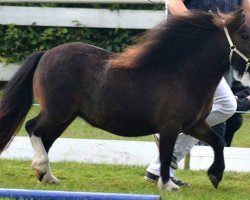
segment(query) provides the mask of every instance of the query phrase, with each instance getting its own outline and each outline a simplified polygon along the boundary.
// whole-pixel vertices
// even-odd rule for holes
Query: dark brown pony
[[[6,147],[22,125],[24,119],[32,104],[33,94],[40,104],[41,111],[37,116],[26,123],[26,129],[31,138],[31,142],[35,151],[35,157],[32,164],[38,179],[45,182],[57,183],[58,181],[52,174],[49,168],[48,151],[54,142],[78,115],[94,126],[122,136],[139,136],[152,134],[156,132],[160,133],[161,187],[166,188],[172,187],[169,181],[169,167],[172,156],[174,144],[179,133],[184,132],[209,144],[213,147],[215,155],[214,161],[208,171],[208,176],[216,188],[222,179],[224,168],[223,143],[219,136],[212,131],[205,121],[210,111],[215,90],[224,73],[229,69],[229,44],[222,27],[226,26],[234,43],[243,54],[250,57],[250,46],[249,33],[242,13],[221,16],[199,12],[194,12],[191,16],[185,16],[173,17],[147,33],[139,44],[131,47],[119,54],[115,54],[94,46],[80,43],[70,43],[61,45],[45,52],[35,52],[26,61],[8,84],[0,103],[0,153]],[[233,55],[232,62],[240,75],[244,73],[246,62],[237,55]]]

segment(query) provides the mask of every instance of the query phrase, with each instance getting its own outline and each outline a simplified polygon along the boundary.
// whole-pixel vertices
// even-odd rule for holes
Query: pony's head
[[[250,73],[250,28],[247,24],[246,19],[244,13],[242,11],[229,15],[220,15],[220,16],[223,20],[221,26],[223,26],[226,37],[227,37],[228,43],[230,50],[229,57],[229,61],[234,67],[234,68],[238,73],[241,76],[246,72]]]

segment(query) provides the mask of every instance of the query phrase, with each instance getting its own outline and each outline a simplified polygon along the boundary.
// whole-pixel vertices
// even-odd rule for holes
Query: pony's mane
[[[115,54],[107,61],[112,67],[123,68],[137,68],[141,66],[150,65],[150,63],[155,66],[158,60],[163,56],[161,52],[167,52],[167,58],[165,53],[164,56],[165,59],[179,59],[180,55],[185,55],[187,52],[186,46],[192,47],[195,43],[204,41],[209,35],[209,33],[216,31],[222,31],[224,25],[229,29],[230,33],[239,31],[244,24],[245,20],[241,11],[236,13],[227,14],[212,14],[198,11],[194,11],[191,15],[185,16],[172,16],[167,20],[165,20],[160,24],[154,28],[148,31],[139,39],[137,44],[126,48],[123,52]]]

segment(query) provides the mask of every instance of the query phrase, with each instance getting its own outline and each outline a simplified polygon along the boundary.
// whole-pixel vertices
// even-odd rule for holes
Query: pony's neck
[[[217,33],[211,37],[205,42],[200,50],[194,58],[189,58],[190,60],[184,72],[186,76],[194,77],[196,82],[198,78],[199,85],[198,87],[205,89],[204,94],[209,91],[213,92],[224,74],[229,70],[229,65],[228,61],[229,49],[225,36],[221,33]],[[192,79],[190,77],[188,85],[193,88]]]

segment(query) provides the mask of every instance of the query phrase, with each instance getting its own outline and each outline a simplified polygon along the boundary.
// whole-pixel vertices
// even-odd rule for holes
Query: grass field
[[[69,162],[65,163],[52,163],[52,170],[54,173],[61,181],[61,185],[47,185],[39,183],[35,178],[32,171],[30,169],[30,162],[0,160],[0,188],[20,188],[31,189],[54,190],[77,191],[99,192],[124,193],[149,194],[160,194],[158,189],[155,183],[146,182],[143,178],[145,170],[145,167],[132,166],[132,167],[116,165],[105,165],[81,164]],[[180,170],[177,175],[191,184],[188,188],[183,188],[178,192],[162,192],[161,194],[164,200],[236,200],[250,200],[250,173],[243,173],[239,174],[226,172],[222,182],[218,189],[214,189],[212,185],[209,181],[204,171],[198,171]]]

